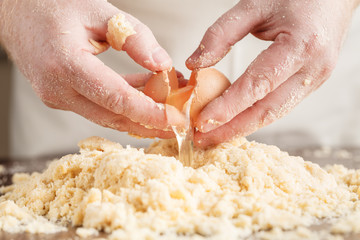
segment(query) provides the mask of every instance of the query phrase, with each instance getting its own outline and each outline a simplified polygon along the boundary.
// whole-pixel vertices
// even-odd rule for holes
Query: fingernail
[[[202,46],[201,44],[195,51],[186,61],[186,65],[189,69],[193,69],[196,68],[196,65],[203,51],[203,48],[199,47]]]
[[[199,129],[199,132],[204,133],[206,133],[212,130],[211,127],[209,128],[206,123],[205,125],[201,125]]]
[[[213,120],[209,120],[205,122],[200,122],[196,124],[197,127],[199,132],[204,133],[206,133],[216,129],[216,128],[220,127],[221,124],[218,122]]]
[[[171,64],[171,59],[170,57],[164,49],[160,47],[157,47],[152,53],[152,57],[155,63],[156,63],[162,66],[167,66],[170,62]]]

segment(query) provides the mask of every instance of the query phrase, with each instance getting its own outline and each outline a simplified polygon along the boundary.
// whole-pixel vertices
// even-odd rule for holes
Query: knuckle
[[[56,96],[46,89],[39,91],[37,91],[37,94],[42,102],[48,107],[56,109],[58,108],[58,101]]]
[[[303,40],[304,49],[305,49],[304,53],[308,55],[306,56],[312,57],[314,56],[323,57],[332,52],[330,51],[329,50],[329,39],[322,35],[315,32],[311,34],[310,35],[307,39]]]
[[[223,114],[218,118],[220,123],[225,123],[232,119],[239,114],[242,110],[240,107],[242,105],[238,104],[237,98],[235,101],[230,101],[232,100],[227,101],[226,104],[223,109],[224,109]]]
[[[318,34],[314,32],[315,33],[310,34],[305,40],[304,38],[304,43],[306,50],[308,50],[310,52],[313,50],[317,51],[321,46],[322,41],[321,40]]]
[[[119,93],[115,92],[113,92],[108,95],[106,99],[105,107],[113,112],[117,114],[121,114],[122,115],[126,112],[126,108],[127,104],[126,97]]]
[[[331,73],[334,69],[337,63],[336,58],[332,57],[326,57],[325,61],[320,72],[320,76],[323,76],[325,78],[329,77]]]
[[[282,117],[280,111],[277,110],[268,106],[264,106],[264,108],[260,111],[258,120],[259,124],[259,128],[266,126],[270,124],[276,120]]]
[[[308,57],[312,58],[312,62],[316,62],[319,67],[318,73],[320,77],[325,77],[329,76],[331,72],[332,72],[336,65],[338,56],[337,52],[333,50],[319,44],[316,50],[316,51],[309,53],[312,54]]]
[[[320,79],[326,80],[334,69],[336,65],[339,53],[339,49],[332,44],[330,41],[324,34],[318,34],[316,30],[307,39],[303,41],[304,47],[304,59],[308,59],[308,63],[316,63],[313,67],[315,76]]]
[[[207,33],[206,33],[208,38],[211,39],[215,39],[222,38],[224,35],[224,31],[222,27],[219,23],[216,23],[214,24],[208,28]]]
[[[250,69],[246,71],[246,74],[249,80],[249,88],[251,92],[252,96],[256,101],[261,99],[268,93],[272,91],[273,87],[274,74],[273,71],[259,71],[262,72],[257,71],[253,71]]]
[[[47,105],[48,104],[55,102],[55,98],[53,93],[49,89],[49,87],[45,80],[38,80],[34,83],[33,81],[32,83],[32,87],[34,90],[36,94],[40,99],[43,102]]]
[[[68,101],[69,101],[69,97],[66,93],[65,95],[62,88],[44,85],[36,90],[36,93],[42,102],[48,107],[55,109],[59,109],[68,110],[69,106]]]
[[[325,63],[326,64],[324,64],[327,69],[332,70],[335,68],[337,61],[339,53],[338,49],[334,48],[327,48],[326,50],[325,48],[321,57],[324,59]]]

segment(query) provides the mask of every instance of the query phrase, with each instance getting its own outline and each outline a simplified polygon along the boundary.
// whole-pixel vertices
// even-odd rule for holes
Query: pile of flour
[[[22,231],[51,233],[65,230],[63,226],[70,224],[79,227],[78,235],[96,234],[95,230],[108,232],[110,239],[176,237],[236,239],[255,233],[268,237],[273,231],[277,236],[281,231],[295,229],[304,235],[303,227],[313,224],[317,219],[339,217],[332,227],[333,234],[360,231],[356,224],[352,228],[347,222],[360,221],[360,171],[350,170],[338,165],[329,167],[327,171],[313,163],[305,161],[300,157],[293,157],[273,146],[248,141],[242,137],[206,150],[195,149],[193,167],[185,167],[177,159],[177,146],[175,140],[164,140],[154,143],[147,150],[125,147],[95,136],[79,143],[80,153],[66,156],[52,162],[43,173],[18,174],[13,177],[13,185],[1,189],[4,195],[0,197],[0,229],[12,232]]]

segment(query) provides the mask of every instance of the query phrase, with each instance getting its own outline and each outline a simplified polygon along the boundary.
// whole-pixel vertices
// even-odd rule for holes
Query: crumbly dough
[[[6,217],[12,216],[21,221],[21,227],[29,223],[27,229],[36,228],[33,222],[40,218],[43,225],[45,218],[47,223],[55,226],[69,224],[88,229],[79,231],[85,234],[94,233],[91,229],[102,230],[110,234],[109,239],[132,239],[159,238],[170,239],[178,237],[200,239],[205,237],[216,239],[237,239],[256,233],[264,239],[272,234],[278,234],[284,230],[299,229],[295,233],[312,236],[302,227],[312,225],[316,219],[345,216],[349,216],[360,210],[360,172],[337,165],[329,167],[327,171],[313,163],[305,161],[300,157],[293,157],[273,146],[248,141],[242,137],[206,150],[195,149],[193,167],[185,167],[173,156],[177,156],[176,140],[162,140],[151,145],[147,150],[125,147],[98,137],[92,137],[79,143],[80,153],[66,156],[52,162],[43,173],[17,174],[13,180],[14,184],[1,190],[5,194],[0,197],[0,229],[8,231]],[[17,211],[5,211],[10,207]],[[24,231],[19,225],[18,231]]]
[[[20,207],[10,200],[6,201],[0,202],[0,229],[12,233],[20,232],[39,233],[55,233],[61,231],[65,231],[68,229],[50,222],[44,217],[32,214],[26,207]]]
[[[84,228],[80,227],[76,229],[76,234],[82,238],[86,238],[96,236],[98,236],[99,232],[96,229],[92,228]]]
[[[106,34],[107,40],[110,45],[111,46],[115,49],[121,51],[127,37],[132,35],[136,33],[133,27],[130,22],[127,21],[125,17],[122,13],[119,13],[111,18],[108,22],[108,31]]]

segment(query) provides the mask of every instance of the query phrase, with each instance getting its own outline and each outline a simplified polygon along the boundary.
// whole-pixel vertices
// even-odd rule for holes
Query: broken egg
[[[174,67],[171,71],[165,71],[153,74],[145,86],[144,93],[157,102],[166,104],[165,109],[167,120],[172,123],[172,118],[175,114],[173,112],[178,110],[184,115],[184,121],[180,125],[174,124],[171,125],[176,137],[178,144],[178,148],[179,154],[178,159],[186,166],[191,166],[193,159],[193,148],[194,124],[201,110],[211,101],[222,94],[231,84],[227,78],[220,72],[212,68],[207,68],[193,71],[187,84],[185,87],[179,87],[179,84]]]
[[[201,111],[208,103],[222,94],[231,84],[225,75],[213,68],[206,68],[197,70],[192,72],[189,81],[185,87],[179,88],[178,80],[176,75],[176,71],[173,67],[170,71],[165,71],[154,73],[145,86],[144,93],[155,101],[160,103],[164,103],[176,107],[179,111],[184,112],[188,103],[190,103],[190,117],[192,122],[196,121],[197,117]]]

